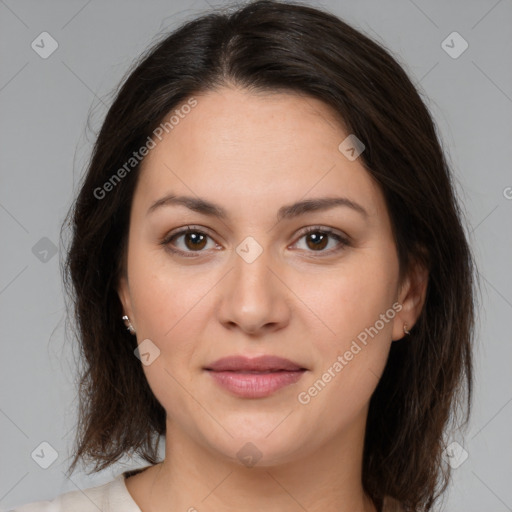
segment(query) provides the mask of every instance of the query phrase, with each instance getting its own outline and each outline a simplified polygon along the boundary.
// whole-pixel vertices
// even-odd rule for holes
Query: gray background
[[[132,62],[159,34],[209,9],[210,1],[52,1],[0,0],[0,128],[1,152],[0,220],[2,239],[0,274],[0,323],[2,340],[0,414],[0,505],[4,509],[30,501],[52,498],[63,492],[105,483],[125,468],[142,465],[138,460],[124,460],[123,464],[92,477],[77,472],[68,480],[63,474],[68,464],[75,422],[74,356],[77,350],[66,335],[64,304],[59,265],[64,253],[59,245],[59,231],[91,149],[91,145],[112,98],[111,93]],[[512,316],[511,238],[512,198],[512,0],[451,1],[379,0],[309,1],[312,6],[325,7],[376,39],[392,51],[420,88],[436,120],[457,180],[457,188],[464,205],[471,242],[481,274],[482,289],[475,356],[477,373],[473,416],[465,438],[460,433],[453,436],[467,451],[470,457],[457,469],[444,506],[447,511],[512,511],[512,371],[512,349],[509,320]],[[40,467],[30,455],[44,440],[54,448],[59,456],[47,470]],[[45,30],[59,43],[56,51],[44,60],[30,45]],[[467,50],[455,59],[440,44],[455,30],[470,44]],[[460,50],[460,40],[449,44]],[[60,251],[52,256],[53,244]]]

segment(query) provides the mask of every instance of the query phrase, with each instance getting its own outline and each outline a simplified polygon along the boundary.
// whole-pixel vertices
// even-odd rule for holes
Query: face
[[[326,105],[315,99],[287,93],[257,94],[235,89],[225,88],[195,96],[197,103],[155,146],[144,159],[132,203],[126,273],[119,284],[119,296],[148,358],[143,368],[153,393],[167,412],[168,426],[219,455],[236,460],[240,449],[250,442],[257,447],[260,465],[284,463],[337,441],[351,431],[363,429],[369,400],[383,371],[392,341],[403,337],[403,322],[414,323],[408,305],[409,280],[400,287],[398,258],[383,194],[358,159],[350,160],[337,148],[348,135]],[[264,355],[286,358],[292,366],[277,363],[271,368],[220,368],[212,372],[215,361],[232,355],[252,359]],[[189,201],[175,200],[185,195]]]

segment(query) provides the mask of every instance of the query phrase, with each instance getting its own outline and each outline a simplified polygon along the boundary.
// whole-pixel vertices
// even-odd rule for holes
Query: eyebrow
[[[366,218],[369,216],[367,211],[359,204],[345,197],[320,197],[300,201],[292,204],[283,206],[278,210],[277,217],[278,221],[289,219],[314,211],[322,211],[337,207],[347,207],[352,209]],[[149,208],[146,214],[147,215],[164,206],[181,205],[201,214],[226,220],[230,217],[223,208],[203,198],[188,196],[177,196],[173,194],[169,194],[154,202]]]

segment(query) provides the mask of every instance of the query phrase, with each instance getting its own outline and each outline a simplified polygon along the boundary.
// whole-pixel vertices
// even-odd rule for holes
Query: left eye
[[[348,240],[344,237],[328,229],[313,228],[304,233],[299,240],[305,239],[306,248],[311,250],[314,252],[329,252],[336,250],[336,245],[338,245],[338,249],[348,245]],[[332,247],[327,250],[323,250],[329,245],[329,241],[334,239],[337,243],[334,244],[334,249]]]

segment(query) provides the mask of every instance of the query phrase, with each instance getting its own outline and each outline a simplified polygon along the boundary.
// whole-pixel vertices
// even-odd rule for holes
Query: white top
[[[42,501],[29,503],[7,512],[142,512],[129,493],[125,483],[125,478],[137,473],[150,466],[134,470],[126,471],[120,474],[113,480],[100,486],[92,487],[87,489],[68,492],[60,495],[51,501]],[[382,512],[403,512],[403,509],[399,503],[390,497],[385,497]]]
[[[132,474],[132,470],[120,474],[113,480],[102,485],[82,490],[71,491],[60,495],[51,501],[42,501],[29,503],[16,508],[8,512],[110,512],[141,512],[141,510],[133,499],[129,493],[125,483],[125,473]]]

